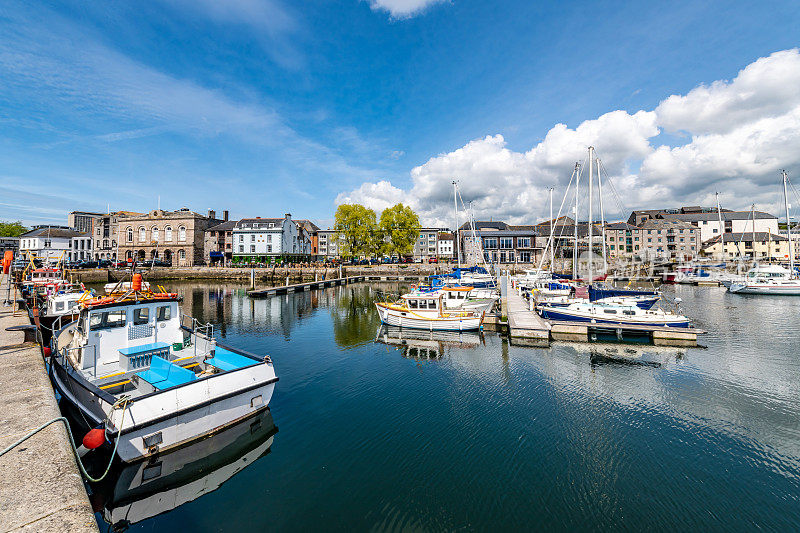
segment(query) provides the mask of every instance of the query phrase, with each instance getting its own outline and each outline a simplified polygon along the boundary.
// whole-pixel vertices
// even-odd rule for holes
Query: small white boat
[[[757,265],[748,272],[743,280],[732,281],[728,286],[728,291],[732,293],[741,294],[795,295],[800,295],[800,279],[793,276],[790,270],[778,265],[769,265],[763,266]]]
[[[97,298],[81,301],[78,319],[53,335],[50,374],[55,387],[64,399],[74,405],[91,424],[103,426],[106,439],[117,447],[116,452],[122,461],[130,462],[180,447],[267,408],[277,380],[271,360],[218,344],[213,336],[213,328],[191,319],[189,325],[184,325],[178,295],[144,290],[140,274],[133,274],[130,292],[119,296]]]
[[[642,309],[634,303],[626,304],[600,301],[590,302],[585,300],[573,301],[566,305],[557,305],[547,304],[536,306],[543,318],[553,320],[630,325],[645,325],[664,326],[688,328],[690,324],[688,318],[684,316],[666,312],[659,308],[651,309]]]
[[[402,296],[398,302],[376,302],[375,305],[382,323],[393,326],[404,327],[434,331],[464,331],[480,329],[485,313],[471,310],[446,310],[443,303],[443,295],[439,293],[414,295],[410,293]]]

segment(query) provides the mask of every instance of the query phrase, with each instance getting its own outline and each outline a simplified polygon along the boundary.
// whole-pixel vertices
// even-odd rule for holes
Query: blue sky
[[[502,135],[503,146],[512,153],[524,153],[542,141],[557,123],[573,129],[610,111],[652,111],[671,94],[685,95],[698,85],[736,78],[738,72],[758,59],[798,46],[800,3],[770,1],[769,6],[748,2],[585,2],[373,0],[283,2],[279,0],[185,0],[138,2],[11,2],[0,4],[0,220],[20,219],[29,224],[64,221],[69,210],[147,210],[155,208],[159,194],[163,208],[229,209],[234,217],[292,214],[329,224],[338,201],[365,197],[352,193],[367,184],[390,182],[389,196],[415,204],[424,220],[441,221],[441,212],[412,194],[425,177],[411,170],[487,136]],[[486,200],[481,215],[520,220],[541,215],[535,187],[520,208]],[[698,132],[668,132],[659,122],[657,135],[646,135],[652,148],[679,146]],[[616,169],[624,186],[626,173],[637,172],[643,154],[622,155]],[[664,199],[682,200],[693,190],[678,187]],[[458,176],[480,190],[482,175]]]

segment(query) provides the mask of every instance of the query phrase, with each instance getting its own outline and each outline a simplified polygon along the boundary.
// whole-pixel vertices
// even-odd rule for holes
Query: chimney
[[[229,219],[229,211],[227,210],[223,210],[223,221],[228,221]]]
[[[208,218],[214,219],[215,217],[216,219],[216,214],[215,210],[208,209]]]
[[[285,213],[285,218],[291,219],[291,213]]]

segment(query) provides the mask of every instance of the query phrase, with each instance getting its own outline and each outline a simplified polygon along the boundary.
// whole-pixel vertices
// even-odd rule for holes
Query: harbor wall
[[[0,458],[0,531],[34,530],[40,532],[98,532],[98,527],[69,442],[65,426],[59,422],[47,427]],[[61,416],[38,344],[24,342],[24,333],[20,331],[6,331],[7,327],[29,325],[27,314],[23,311],[13,315],[13,307],[0,305],[0,450],[5,448],[34,429],[48,421]],[[6,296],[5,280],[0,286],[0,296]]]

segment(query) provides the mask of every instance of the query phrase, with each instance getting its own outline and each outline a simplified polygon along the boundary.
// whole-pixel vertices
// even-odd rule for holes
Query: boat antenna
[[[459,230],[457,210],[457,181],[453,179],[452,183],[454,188],[454,217],[456,237],[457,265],[460,271],[461,265],[461,258],[460,245]]]

